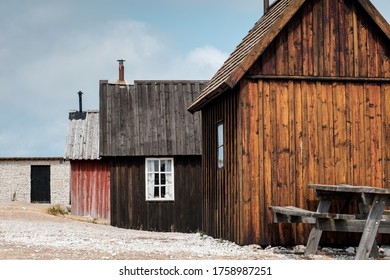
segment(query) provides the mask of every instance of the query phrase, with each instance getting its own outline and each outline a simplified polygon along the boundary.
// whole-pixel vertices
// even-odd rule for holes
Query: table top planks
[[[362,186],[342,185],[335,185],[315,184],[308,184],[308,187],[318,191],[325,191],[340,192],[357,193],[361,193],[382,194],[389,194],[390,196],[390,189],[384,188],[379,188],[367,186]]]

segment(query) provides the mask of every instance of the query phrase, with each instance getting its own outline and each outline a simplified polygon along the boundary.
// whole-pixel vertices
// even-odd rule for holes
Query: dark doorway
[[[50,187],[50,166],[31,166],[31,202],[50,203],[51,201],[50,192],[51,194]]]

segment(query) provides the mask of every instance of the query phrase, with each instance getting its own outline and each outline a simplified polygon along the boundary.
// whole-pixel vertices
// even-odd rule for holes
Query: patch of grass
[[[204,231],[200,230],[197,231],[197,232],[199,235],[201,239],[206,239],[207,236]]]
[[[60,205],[58,204],[52,206],[47,209],[47,213],[53,215],[63,215],[68,214],[68,210]]]
[[[95,224],[99,223],[98,222],[96,218],[90,218],[92,219],[87,219],[87,222]]]

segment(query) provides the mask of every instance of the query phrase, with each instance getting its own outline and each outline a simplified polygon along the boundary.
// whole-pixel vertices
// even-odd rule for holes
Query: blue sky
[[[121,58],[125,59],[125,79],[129,81],[140,79],[210,79],[241,40],[262,14],[262,0],[114,0],[107,1],[99,0],[92,1],[81,0],[2,0],[0,6],[0,157],[42,157],[63,156],[67,129],[69,110],[78,108],[78,90],[84,91],[83,109],[98,109],[98,95],[99,79],[117,79],[117,59]],[[380,0],[371,0],[386,19],[390,23],[390,1]]]

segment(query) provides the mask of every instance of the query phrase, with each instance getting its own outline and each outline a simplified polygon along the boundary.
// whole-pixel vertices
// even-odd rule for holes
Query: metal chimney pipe
[[[79,111],[81,114],[82,110],[82,94],[84,94],[80,91],[78,92],[79,98]]]
[[[268,13],[269,7],[269,0],[264,0],[264,15],[267,11]]]
[[[119,81],[122,82],[124,81],[124,64],[125,60],[121,59],[120,59],[116,61],[120,62],[119,63]]]

